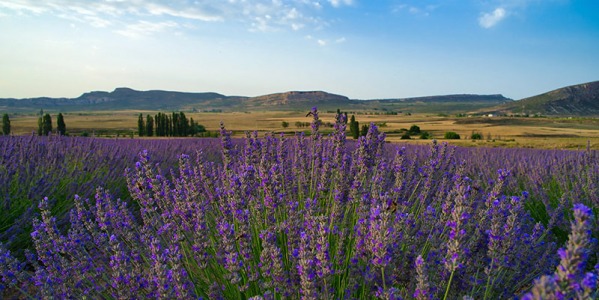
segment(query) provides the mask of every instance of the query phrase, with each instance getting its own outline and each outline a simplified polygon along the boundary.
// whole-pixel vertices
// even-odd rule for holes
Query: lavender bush
[[[76,194],[86,197],[94,196],[96,187],[102,186],[111,190],[113,194],[124,199],[130,199],[123,176],[125,168],[135,163],[139,149],[149,149],[155,156],[155,160],[166,166],[176,166],[177,160],[172,153],[192,152],[201,145],[210,157],[215,157],[218,141],[214,139],[190,140],[152,140],[73,138],[58,136],[43,137],[31,136],[5,136],[0,138],[0,212],[0,241],[12,249],[21,251],[28,245],[31,223],[38,211],[37,206],[41,195],[47,196],[52,204],[52,213],[57,216],[59,224],[68,223],[68,212],[73,206],[72,196]]]
[[[61,229],[51,211],[51,201],[44,197],[39,203],[40,217],[34,220],[32,235],[34,251],[28,251],[23,262],[0,244],[0,288],[9,296],[40,298],[137,298],[282,299],[355,299],[454,299],[458,298],[491,299],[518,297],[543,299],[544,295],[597,298],[597,270],[592,267],[596,257],[596,222],[589,207],[597,207],[597,163],[592,152],[574,153],[542,152],[546,159],[554,155],[554,161],[542,170],[526,169],[541,163],[538,157],[528,156],[499,160],[514,154],[506,150],[495,155],[433,143],[431,147],[397,147],[391,152],[383,134],[371,123],[368,134],[353,145],[346,141],[343,115],[336,118],[335,133],[326,138],[319,133],[318,112],[313,108],[312,134],[292,137],[250,134],[239,145],[222,126],[222,157],[217,162],[200,149],[193,155],[180,155],[178,169],[162,170],[152,151],[141,151],[134,168],[128,169],[125,179],[131,202],[115,198],[109,190],[97,189],[95,197],[75,197],[68,230]],[[560,230],[570,235],[564,248],[560,248]]]

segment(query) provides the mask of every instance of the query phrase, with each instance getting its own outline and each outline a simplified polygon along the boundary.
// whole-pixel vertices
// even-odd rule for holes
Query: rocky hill
[[[324,106],[330,107],[331,106],[346,106],[351,100],[347,97],[320,91],[289,91],[291,92],[277,93],[244,99],[244,104],[254,108],[265,107],[270,107],[274,109],[281,109],[285,110],[292,109],[308,109],[313,106],[323,107]]]
[[[587,83],[569,86],[538,95],[491,108],[487,111],[505,114],[527,114],[532,115],[536,114],[554,116],[599,116],[599,81],[596,81]]]
[[[181,107],[212,100],[221,100],[229,97],[215,93],[191,93],[164,91],[157,90],[145,91],[138,91],[128,88],[116,88],[113,92],[97,91],[85,93],[76,98],[49,98],[45,97],[39,98],[15,99],[0,99],[0,110],[11,111],[25,111],[42,109],[47,110],[73,111],[86,110],[124,110],[128,109],[137,110],[179,110]]]
[[[111,92],[99,91],[85,93],[76,98],[54,98],[0,99],[0,112],[33,112],[41,110],[48,111],[108,111],[121,110],[204,111],[239,111],[262,110],[308,110],[315,105],[321,110],[334,110],[338,108],[347,111],[365,110],[387,112],[417,112],[450,113],[461,112],[498,105],[512,100],[499,95],[449,95],[407,98],[364,100],[352,100],[345,96],[319,91],[293,91],[281,93],[277,93],[254,97],[236,96],[228,96],[217,93],[192,93],[156,90],[144,91],[139,91],[128,88],[118,88]]]

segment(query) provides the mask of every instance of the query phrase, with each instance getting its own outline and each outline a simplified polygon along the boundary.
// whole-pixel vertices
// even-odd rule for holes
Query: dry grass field
[[[356,120],[362,124],[377,123],[382,131],[386,132],[388,136],[387,141],[399,142],[402,129],[407,129],[414,125],[418,125],[422,131],[428,131],[436,140],[443,140],[444,132],[455,131],[461,136],[461,140],[445,140],[451,144],[465,146],[554,148],[561,149],[585,149],[589,140],[592,149],[599,149],[599,119],[518,118],[500,117],[477,118],[444,116],[427,114],[399,115],[382,115],[356,114]],[[186,113],[186,116],[205,126],[210,131],[217,131],[222,120],[228,129],[233,131],[240,137],[246,131],[273,132],[284,132],[309,131],[309,127],[297,128],[295,122],[310,122],[311,118],[305,116],[305,112],[290,112],[266,111],[265,112],[205,113]],[[72,135],[79,135],[86,131],[89,135],[104,137],[129,136],[136,133],[138,113],[154,115],[155,111],[121,111],[117,112],[69,113],[64,114],[68,132]],[[12,132],[19,135],[30,134],[37,130],[37,116],[29,115],[11,115]],[[334,123],[334,113],[320,113],[320,117],[324,123]],[[400,140],[408,143],[430,143],[415,136],[411,140]],[[472,132],[481,132],[483,140],[470,140]],[[288,122],[290,127],[284,129],[281,125],[283,121]],[[323,128],[324,132],[333,129]],[[52,114],[54,124],[56,116]]]

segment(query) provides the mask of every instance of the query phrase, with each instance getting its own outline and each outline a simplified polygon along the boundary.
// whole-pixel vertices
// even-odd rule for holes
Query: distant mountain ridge
[[[594,81],[565,87],[517,101],[490,108],[488,111],[505,114],[527,114],[532,115],[537,114],[553,116],[599,116],[599,81]]]
[[[318,106],[320,110],[334,110],[338,108],[345,110],[368,110],[417,112],[422,111],[432,112],[439,111],[443,113],[495,106],[512,100],[501,95],[472,95],[466,94],[388,99],[362,100],[352,100],[347,97],[322,91],[293,91],[264,95],[255,97],[237,96],[229,96],[212,92],[195,93],[157,90],[139,91],[130,88],[120,87],[111,92],[101,91],[87,92],[76,98],[53,98],[45,97],[21,99],[0,99],[0,111],[15,112],[32,112],[42,109],[49,111],[99,111],[132,110],[231,111],[272,110],[307,110],[314,106]]]
[[[379,99],[367,100],[368,101],[391,102],[476,102],[483,101],[494,102],[498,101],[501,102],[512,101],[514,100],[507,98],[500,94],[483,95],[469,94],[455,94],[451,95],[425,96],[420,97],[400,98],[383,99]]]

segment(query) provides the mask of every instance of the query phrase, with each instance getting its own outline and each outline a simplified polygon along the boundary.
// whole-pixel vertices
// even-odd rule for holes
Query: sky
[[[190,92],[216,92],[228,95],[257,96],[276,92],[318,90],[344,95],[354,99],[399,98],[451,94],[500,94],[513,99],[519,99],[570,85],[599,80],[599,0],[273,0],[177,0],[173,1],[139,0],[0,0],[0,98],[57,97],[73,98],[90,91],[111,91],[118,87],[127,87],[139,90],[168,90]]]

